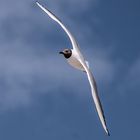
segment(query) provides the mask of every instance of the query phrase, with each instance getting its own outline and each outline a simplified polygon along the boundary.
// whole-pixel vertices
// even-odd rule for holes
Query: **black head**
[[[70,58],[72,54],[72,50],[70,49],[64,49],[64,50],[59,52],[59,53],[64,55],[64,57],[68,59],[69,58]]]

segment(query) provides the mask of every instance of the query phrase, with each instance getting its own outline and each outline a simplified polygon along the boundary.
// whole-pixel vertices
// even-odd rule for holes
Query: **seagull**
[[[98,94],[96,82],[92,73],[89,67],[88,61],[85,61],[85,60],[81,52],[80,51],[79,46],[73,35],[71,33],[61,21],[61,20],[56,17],[51,11],[44,7],[38,2],[35,3],[51,18],[61,26],[64,31],[65,31],[69,38],[71,42],[73,48],[71,49],[63,49],[65,50],[58,52],[63,55],[65,55],[64,56],[69,64],[73,67],[82,71],[86,73],[89,81],[89,83],[91,87],[92,96],[94,101],[97,112],[102,125],[107,135],[110,136],[110,134],[107,128],[106,122],[103,110]]]

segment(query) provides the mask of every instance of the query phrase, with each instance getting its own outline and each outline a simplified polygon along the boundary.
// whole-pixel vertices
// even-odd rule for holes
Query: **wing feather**
[[[98,92],[96,82],[93,75],[88,67],[80,60],[79,60],[83,66],[87,74],[88,79],[91,87],[92,96],[95,104],[96,109],[102,125],[104,129],[108,136],[110,136],[110,134],[107,128],[106,122],[105,118],[104,113],[100,99],[98,95]]]
[[[71,33],[70,32],[61,21],[61,20],[54,15],[50,10],[44,7],[38,2],[35,3],[44,11],[44,12],[48,14],[48,16],[58,23],[63,29],[67,34],[69,37],[72,44],[73,48],[74,49],[79,52],[80,52],[79,47],[78,49],[78,45],[75,39]]]

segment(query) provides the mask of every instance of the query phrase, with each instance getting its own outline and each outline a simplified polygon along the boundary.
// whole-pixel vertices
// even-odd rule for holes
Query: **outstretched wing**
[[[83,66],[87,74],[88,79],[91,87],[92,96],[94,101],[97,112],[103,127],[108,136],[110,136],[109,131],[108,131],[105,118],[104,113],[101,102],[99,98],[98,93],[96,82],[93,75],[90,70],[84,63],[82,60],[79,60]]]
[[[78,47],[78,45],[75,39],[68,29],[67,29],[61,21],[62,20],[58,20],[60,19],[56,17],[51,11],[46,8],[45,8],[38,2],[35,3],[44,11],[44,12],[48,14],[49,17],[50,15],[50,19],[51,18],[59,24],[67,34],[69,37],[72,44],[73,48],[74,49],[79,52],[80,51]]]
[[[91,88],[93,100],[94,100],[97,111],[103,127],[108,135],[109,135],[108,129],[107,129],[104,115],[100,100],[97,92],[97,88],[96,83],[93,76],[88,67],[85,61],[83,56],[80,51],[79,48],[78,44],[73,36],[70,32],[58,18],[50,11],[46,8],[45,8],[40,4],[37,2],[36,2],[39,7],[46,13],[49,14],[47,15],[51,17],[49,18],[51,18],[59,24],[67,34],[69,37],[72,44],[72,46],[75,51],[78,54],[80,63],[82,64],[87,74],[88,78]]]

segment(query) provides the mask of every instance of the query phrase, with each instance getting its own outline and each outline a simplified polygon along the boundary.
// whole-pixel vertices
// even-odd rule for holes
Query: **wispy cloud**
[[[129,96],[130,93],[135,95],[135,94],[139,93],[139,89],[138,91],[140,80],[140,72],[139,74],[140,68],[140,58],[136,58],[133,63],[128,66],[124,75],[122,78],[122,79],[118,85],[118,88],[116,88],[119,94],[123,97],[127,95]]]
[[[89,83],[85,80],[83,83],[80,77],[84,78],[86,77],[81,71],[81,73],[75,70],[68,66],[63,58],[58,55],[58,51],[64,48],[63,45],[66,46],[70,45],[70,43],[64,32],[61,29],[61,33],[54,29],[54,27],[59,28],[53,21],[47,21],[47,15],[44,19],[45,16],[32,0],[28,1],[27,0],[20,2],[17,0],[11,1],[6,0],[6,2],[3,0],[2,2],[0,16],[1,21],[0,26],[1,32],[0,39],[1,37],[0,48],[0,67],[1,65],[0,74],[0,84],[1,82],[0,91],[1,91],[0,98],[1,109],[15,108],[22,106],[26,106],[30,104],[35,94],[47,93],[55,91],[61,87],[75,87],[75,90],[78,91],[86,90],[84,84]],[[47,1],[47,5],[53,10],[57,13],[62,16],[62,18],[66,17],[66,23],[71,28],[78,39],[81,48],[89,62],[92,69],[98,82],[102,86],[104,82],[109,85],[114,79],[116,72],[116,65],[111,60],[111,56],[113,52],[111,49],[104,49],[99,46],[97,42],[94,45],[92,39],[88,40],[90,36],[95,36],[95,33],[87,23],[84,24],[84,29],[79,20],[76,21],[76,23],[70,21],[66,15],[66,7],[71,6],[73,10],[78,14],[79,8],[81,12],[82,11],[86,11],[90,6],[94,4],[98,4],[97,0],[94,1],[90,0],[76,1],[74,0],[66,2],[63,0],[58,1]],[[75,83],[80,83],[81,84],[80,88],[75,85]],[[6,4],[9,2],[10,7]],[[78,96],[82,96],[79,93]],[[74,12],[72,11],[67,11],[68,12]],[[43,1],[44,5],[46,3]]]
[[[6,108],[13,108],[18,107],[21,105],[26,105],[30,104],[33,94],[38,92],[39,94],[43,92],[48,92],[49,90],[53,90],[63,84],[64,87],[73,86],[72,81],[77,81],[78,83],[80,75],[77,71],[73,72],[71,67],[70,69],[64,61],[64,60],[59,58],[55,53],[51,53],[51,47],[45,48],[45,40],[41,40],[44,47],[39,46],[39,49],[34,42],[35,40],[33,32],[40,34],[38,36],[42,34],[46,34],[48,37],[51,32],[56,33],[50,30],[45,33],[43,30],[51,25],[51,24],[46,25],[46,21],[40,21],[40,19],[41,11],[37,13],[40,16],[35,16],[37,12],[37,7],[35,11],[35,6],[32,1],[26,1],[18,2],[17,0],[9,1],[11,7],[7,7],[7,1],[2,2],[4,6],[1,9],[1,13],[0,17],[2,21],[0,27],[2,32],[1,36],[2,40],[0,50],[0,62],[1,68],[0,72],[1,82],[1,99],[0,101],[1,105],[1,109]],[[80,8],[86,9],[90,5],[91,1],[70,1],[66,4],[63,0],[58,2],[53,5],[51,0],[47,3],[58,9],[54,6],[64,6],[67,4],[71,6],[75,5],[75,10],[80,3]],[[103,61],[98,58],[98,68],[100,69],[101,66],[104,65],[104,69],[111,69],[107,65],[108,61]],[[47,41],[47,45],[51,44],[51,42],[54,42],[53,39],[48,40],[46,37]],[[43,32],[38,33],[39,30],[35,31],[36,26]],[[64,7],[59,9],[62,13],[66,14],[62,11],[65,9]],[[99,72],[100,78],[102,78],[106,75],[104,74],[101,75]],[[74,73],[73,76],[69,76],[70,71]],[[60,48],[55,42],[54,45]],[[47,50],[50,53],[43,53]],[[38,18],[39,22],[35,19]],[[34,23],[35,20],[38,23]],[[40,52],[40,47],[42,52]]]

